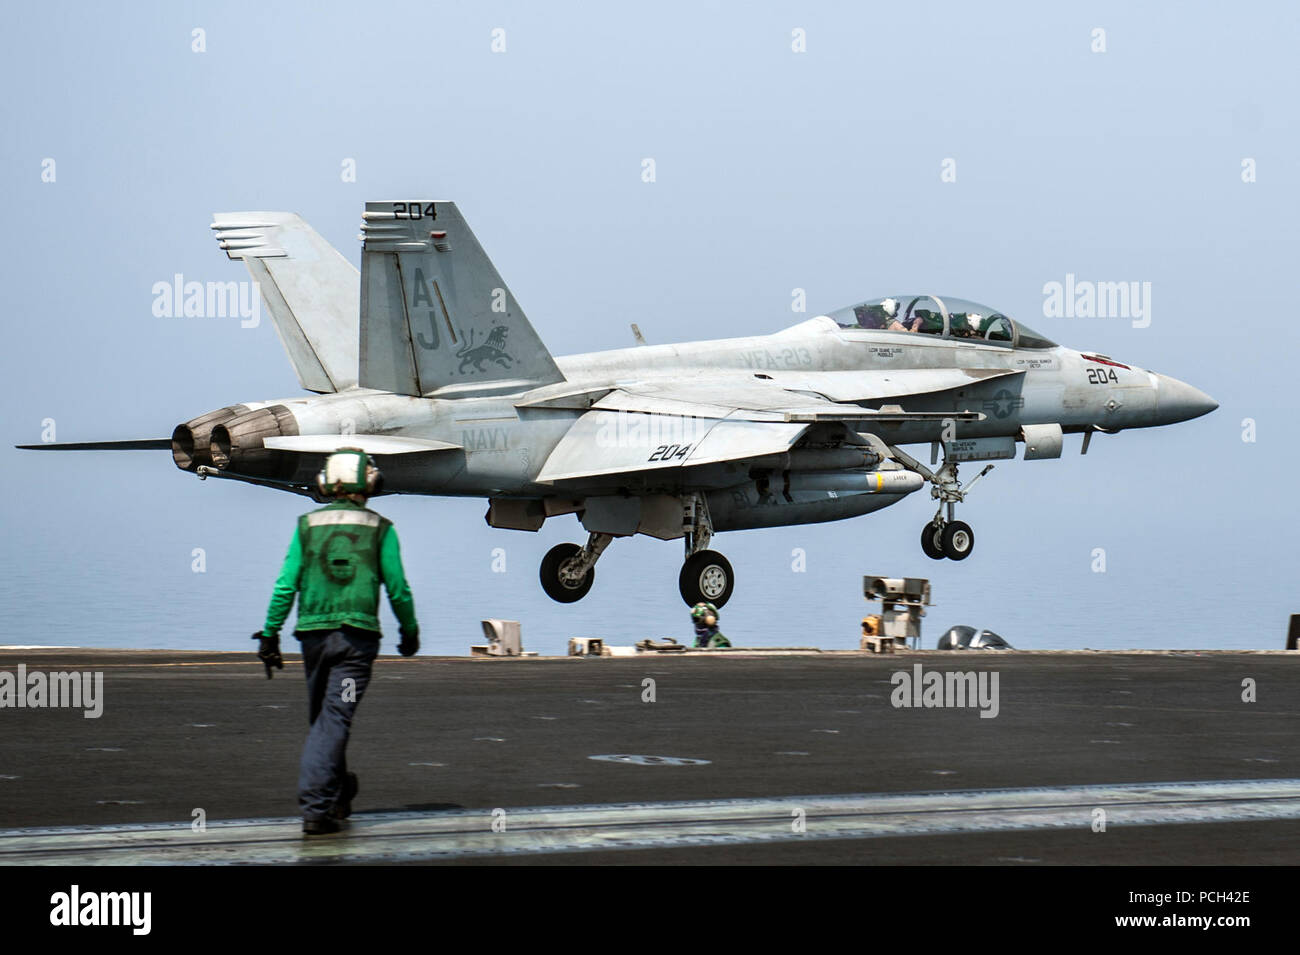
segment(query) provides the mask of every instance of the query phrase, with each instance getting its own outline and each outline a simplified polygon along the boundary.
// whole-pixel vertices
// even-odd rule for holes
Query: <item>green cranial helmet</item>
[[[707,614],[711,613],[715,618],[715,620],[719,618],[719,613],[717,608],[714,604],[707,602],[699,602],[691,610],[692,621],[700,622]]]
[[[359,493],[369,495],[377,492],[380,479],[379,471],[370,461],[368,455],[361,449],[346,448],[332,453],[326,460],[323,468],[317,477],[318,490],[323,494],[334,495]]]

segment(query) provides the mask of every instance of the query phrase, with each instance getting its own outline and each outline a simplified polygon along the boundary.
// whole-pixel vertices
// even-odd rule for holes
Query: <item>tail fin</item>
[[[452,201],[367,202],[362,229],[360,385],[415,396],[438,392],[445,396],[528,387],[565,380],[554,361]]]
[[[259,288],[281,341],[304,389],[322,393],[337,392],[358,383],[358,348],[359,282],[356,268],[297,215],[281,212],[216,213],[212,227],[219,244],[231,259],[242,259]]]

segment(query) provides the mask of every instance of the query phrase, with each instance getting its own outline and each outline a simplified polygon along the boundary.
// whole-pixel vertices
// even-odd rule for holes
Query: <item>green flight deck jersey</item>
[[[345,498],[301,516],[273,591],[263,632],[266,636],[278,636],[295,598],[299,594],[296,631],[332,630],[347,625],[379,633],[378,588],[382,579],[391,607],[403,630],[417,630],[413,599],[403,571],[397,534],[390,520]]]

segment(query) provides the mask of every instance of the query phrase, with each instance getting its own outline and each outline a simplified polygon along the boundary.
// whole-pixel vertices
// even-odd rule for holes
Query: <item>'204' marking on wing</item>
[[[685,445],[680,445],[674,444],[657,447],[650,455],[647,460],[648,462],[661,461],[669,461],[675,459],[684,459],[689,453],[693,446],[689,444]]]

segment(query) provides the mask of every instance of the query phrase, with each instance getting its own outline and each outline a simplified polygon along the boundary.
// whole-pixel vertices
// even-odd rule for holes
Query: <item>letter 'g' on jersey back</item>
[[[564,380],[552,358],[453,202],[445,201],[367,201],[362,227],[362,245],[359,385],[401,394],[452,397],[527,388]]]

